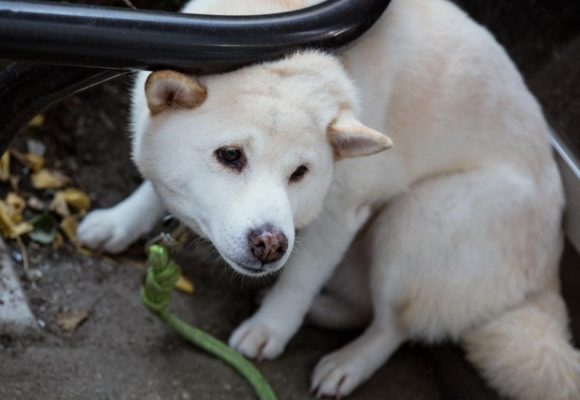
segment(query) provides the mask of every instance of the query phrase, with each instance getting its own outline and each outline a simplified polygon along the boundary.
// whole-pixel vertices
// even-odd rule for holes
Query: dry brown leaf
[[[58,192],[51,203],[49,209],[64,217],[71,214],[70,209],[72,208],[84,216],[90,207],[90,200],[87,194],[78,189],[70,188],[65,190]]]
[[[5,200],[0,200],[0,232],[3,237],[14,239],[33,230],[33,228],[31,224],[27,222],[22,222],[23,219],[22,214],[26,204],[23,198],[14,193],[9,193]]]
[[[80,309],[69,312],[57,315],[57,322],[63,331],[68,332],[72,332],[76,330],[79,326],[82,323],[88,318],[89,314],[89,310],[85,309]]]
[[[17,238],[32,231],[33,227],[30,223],[26,222],[22,222],[13,226],[11,234],[9,237],[12,238]]]
[[[7,182],[10,177],[10,152],[6,151],[0,159],[0,181]]]
[[[35,189],[57,189],[62,187],[69,182],[69,178],[60,172],[46,169],[42,169],[32,174],[31,178],[32,184]]]
[[[12,208],[13,218],[14,222],[22,222],[22,213],[26,206],[26,201],[22,197],[15,193],[11,192],[7,196],[5,200],[6,204]]]
[[[78,224],[76,216],[70,215],[63,218],[59,226],[66,236],[70,242],[78,246],[79,244],[77,236],[77,230]]]
[[[29,232],[33,229],[32,225],[26,222],[15,222],[13,218],[14,216],[10,206],[7,205],[4,201],[0,201],[0,232],[4,238],[9,238],[13,239]]]
[[[30,120],[30,121],[28,125],[31,127],[40,127],[44,125],[45,119],[44,115],[40,114],[39,114]]]
[[[44,167],[45,163],[45,159],[41,156],[36,154],[30,153],[26,153],[24,156],[24,163],[33,171],[38,171]]]
[[[64,243],[64,239],[62,235],[61,234],[57,232],[54,237],[52,244],[52,249],[56,251],[62,247]]]
[[[71,214],[64,195],[62,191],[56,194],[51,203],[49,206],[49,210],[53,211],[60,215],[60,216],[65,217]]]
[[[180,276],[177,281],[175,285],[176,288],[181,291],[186,293],[191,294],[194,292],[194,287],[192,282],[183,276]]]
[[[23,153],[15,149],[11,149],[10,152],[20,163],[29,168],[34,172],[38,171],[44,167],[45,163],[45,159],[40,155],[33,153]]]

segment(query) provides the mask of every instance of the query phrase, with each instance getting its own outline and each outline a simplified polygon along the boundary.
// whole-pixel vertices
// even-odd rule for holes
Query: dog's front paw
[[[365,375],[366,370],[363,359],[351,356],[350,352],[343,349],[330,354],[322,358],[317,365],[313,373],[311,381],[311,391],[316,394],[317,399],[325,396],[337,398],[349,395],[361,382],[367,378]]]
[[[234,331],[229,340],[230,346],[246,356],[252,358],[259,360],[266,359],[273,359],[282,354],[288,339],[266,324],[260,321],[255,320],[252,318],[247,320],[243,323]]]
[[[83,244],[91,248],[99,250],[104,250],[110,253],[118,253],[124,250],[135,240],[139,237],[140,233],[131,228],[131,223],[116,209],[103,209],[90,212],[79,225],[77,233],[79,241]]]

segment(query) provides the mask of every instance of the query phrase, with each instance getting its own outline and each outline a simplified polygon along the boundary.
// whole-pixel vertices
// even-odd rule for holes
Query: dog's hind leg
[[[562,202],[557,169],[547,170],[544,176],[532,177],[524,170],[508,165],[496,165],[450,174],[440,175],[417,183],[407,191],[391,201],[374,221],[366,241],[374,242],[369,283],[371,289],[374,320],[368,330],[352,343],[323,359],[314,371],[313,382],[321,394],[330,396],[345,395],[370,376],[390,355],[402,340],[409,338],[431,341],[460,338],[468,330],[522,303],[528,295],[544,290],[557,278],[557,260],[561,250],[560,219]],[[531,373],[523,384],[534,385],[533,379],[542,380]],[[523,343],[532,342],[535,338],[523,335],[518,339]],[[516,377],[520,367],[513,363],[508,366]],[[567,372],[558,370],[562,381],[566,380]]]
[[[154,189],[150,182],[145,181],[138,189],[127,198],[111,208],[91,211],[83,220],[78,229],[78,237],[81,242],[91,248],[103,250],[112,253],[121,252],[142,235],[148,232],[162,217],[165,211]]]
[[[528,300],[519,306],[466,333],[462,340],[469,359],[477,366],[492,385],[509,398],[517,400],[580,400],[580,353],[569,344],[568,337],[566,312],[562,299],[556,290],[549,290]]]

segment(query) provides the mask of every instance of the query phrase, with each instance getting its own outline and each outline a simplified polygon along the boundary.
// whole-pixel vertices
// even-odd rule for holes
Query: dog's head
[[[334,162],[343,158],[370,155],[391,147],[391,141],[388,137],[365,126],[356,119],[356,95],[352,84],[337,60],[333,57],[314,52],[293,55],[280,61],[252,66],[233,72],[199,79],[173,71],[158,71],[138,81],[134,101],[134,121],[133,156],[138,167],[145,177],[151,181],[167,207],[173,214],[212,242],[229,265],[242,274],[256,276],[277,270],[285,264],[294,246],[295,230],[308,224],[321,210],[333,176]]]

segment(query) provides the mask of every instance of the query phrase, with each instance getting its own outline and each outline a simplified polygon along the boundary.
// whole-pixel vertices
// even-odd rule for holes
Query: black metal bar
[[[16,63],[3,70],[0,77],[0,154],[4,152],[12,139],[31,117],[55,101],[133,69],[148,69],[171,68],[199,73],[214,73],[229,70],[258,61],[274,59],[295,50],[304,48],[333,49],[342,47],[362,34],[377,20],[391,0],[330,0],[319,5],[294,12],[259,16],[228,17],[128,10],[113,8],[21,0],[0,0],[0,58],[16,61],[29,61],[61,65],[51,65]]]
[[[116,8],[42,2],[26,0],[0,0],[0,58],[13,60],[112,68],[155,69],[170,67],[199,73],[224,71],[254,62],[275,58],[300,48],[310,47],[332,49],[343,46],[353,40],[365,31],[377,20],[388,5],[389,0],[332,0],[294,12],[252,16],[214,16],[131,10]]]

